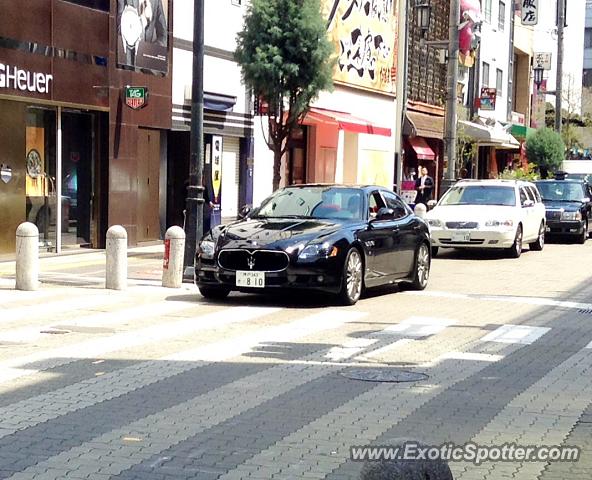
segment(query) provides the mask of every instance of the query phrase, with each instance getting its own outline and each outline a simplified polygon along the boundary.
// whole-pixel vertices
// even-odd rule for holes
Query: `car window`
[[[524,187],[520,187],[519,191],[520,197],[520,202],[522,206],[524,206],[526,201],[529,200],[526,190],[525,191]]]
[[[370,194],[369,199],[369,215],[371,219],[376,217],[377,213],[380,208],[384,208],[385,206],[383,199],[378,191],[375,191]]]
[[[471,185],[461,185],[450,188],[438,204],[442,206],[457,205],[487,205],[516,206],[516,201],[515,190],[512,186],[477,184]]]
[[[540,203],[542,201],[541,197],[537,188],[533,186],[530,186],[528,187],[534,199],[537,203]]]
[[[394,194],[387,191],[383,191],[382,195],[386,203],[387,208],[393,209],[394,213],[394,219],[403,218],[409,214],[409,212],[406,208],[402,201],[397,198]]]
[[[528,197],[528,199],[536,203],[536,196],[531,186],[526,186],[524,187],[527,193]]]
[[[543,199],[551,201],[580,201],[587,196],[586,189],[582,183],[559,181],[545,181],[537,184]]]

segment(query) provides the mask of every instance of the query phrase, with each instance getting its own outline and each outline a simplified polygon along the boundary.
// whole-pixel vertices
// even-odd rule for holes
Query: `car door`
[[[368,249],[369,257],[367,261],[371,278],[378,279],[395,275],[396,255],[399,249],[400,239],[400,235],[398,222],[394,218],[378,219],[377,216],[379,210],[386,207],[385,201],[378,190],[374,190],[368,195],[369,217],[369,221],[368,228],[364,235],[364,243]]]
[[[523,229],[523,237],[524,241],[532,240],[538,233],[538,228],[535,233],[534,221],[536,221],[535,202],[531,197],[525,186],[519,186],[519,194],[522,216],[521,214]]]
[[[400,277],[407,276],[413,268],[417,243],[417,235],[419,227],[419,221],[398,197],[394,193],[384,190],[381,193],[385,201],[387,207],[394,211],[393,219],[398,229],[399,242],[397,250],[394,254],[395,267],[395,274]]]

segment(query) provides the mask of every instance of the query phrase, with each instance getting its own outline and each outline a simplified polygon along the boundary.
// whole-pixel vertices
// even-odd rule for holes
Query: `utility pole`
[[[442,186],[442,191],[444,191],[452,185],[456,179],[456,168],[457,108],[458,63],[459,53],[459,33],[458,28],[460,21],[460,0],[450,0],[449,30],[448,60],[447,81],[447,95],[445,145],[446,154],[448,161],[448,166],[445,180]]]
[[[399,33],[398,40],[396,90],[396,120],[395,143],[395,166],[396,176],[394,180],[397,189],[397,193],[401,194],[403,174],[403,129],[406,113],[407,91],[407,72],[408,44],[408,28],[407,24],[408,10],[408,0],[399,0],[399,7],[398,30]]]
[[[186,233],[186,241],[184,261],[185,277],[192,276],[197,243],[201,240],[203,229],[203,195],[204,191],[203,182],[203,111],[204,107],[203,96],[204,31],[204,0],[194,0],[193,57],[191,115],[190,151],[189,183],[187,191],[185,229]]]
[[[564,37],[565,17],[565,0],[557,0],[558,39],[557,52],[557,67],[555,107],[555,129],[557,133],[561,133],[562,125],[562,100],[563,78]]]

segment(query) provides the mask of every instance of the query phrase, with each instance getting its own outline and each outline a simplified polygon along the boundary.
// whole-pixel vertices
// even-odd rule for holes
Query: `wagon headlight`
[[[562,212],[561,216],[561,220],[574,221],[578,221],[582,219],[582,215],[580,211],[575,211],[577,212]]]
[[[199,254],[202,258],[207,259],[213,259],[215,251],[215,242],[214,242],[210,240],[203,240],[199,245]]]
[[[485,226],[488,227],[498,227],[502,228],[506,227],[508,228],[513,227],[514,224],[513,220],[490,220],[485,222]]]
[[[432,227],[443,228],[444,225],[442,221],[438,219],[427,219],[428,224]]]
[[[299,259],[305,260],[315,258],[326,258],[333,257],[337,256],[339,249],[335,246],[328,242],[320,244],[321,243],[313,243],[308,245],[301,251],[299,255]]]

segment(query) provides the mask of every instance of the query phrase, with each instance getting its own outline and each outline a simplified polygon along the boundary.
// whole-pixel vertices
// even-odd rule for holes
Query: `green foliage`
[[[279,183],[280,160],[287,147],[287,139],[292,131],[302,119],[310,104],[321,91],[331,89],[334,60],[334,48],[326,35],[326,21],[322,18],[320,0],[253,0],[247,10],[243,29],[238,35],[235,57],[241,69],[245,84],[251,88],[256,96],[264,100],[269,105],[269,146],[274,152],[274,189]]]
[[[526,151],[529,162],[535,164],[539,169],[542,175],[545,176],[547,172],[556,170],[560,167],[565,157],[565,145],[560,135],[549,128],[541,128],[526,139]]]
[[[526,168],[521,167],[514,169],[507,168],[501,173],[497,176],[500,179],[521,180],[532,181],[540,180],[540,176],[535,165],[531,163],[528,163]]]
[[[582,148],[583,146],[581,141],[580,136],[574,124],[570,123],[562,126],[561,135],[565,146],[569,151],[575,148]]]

